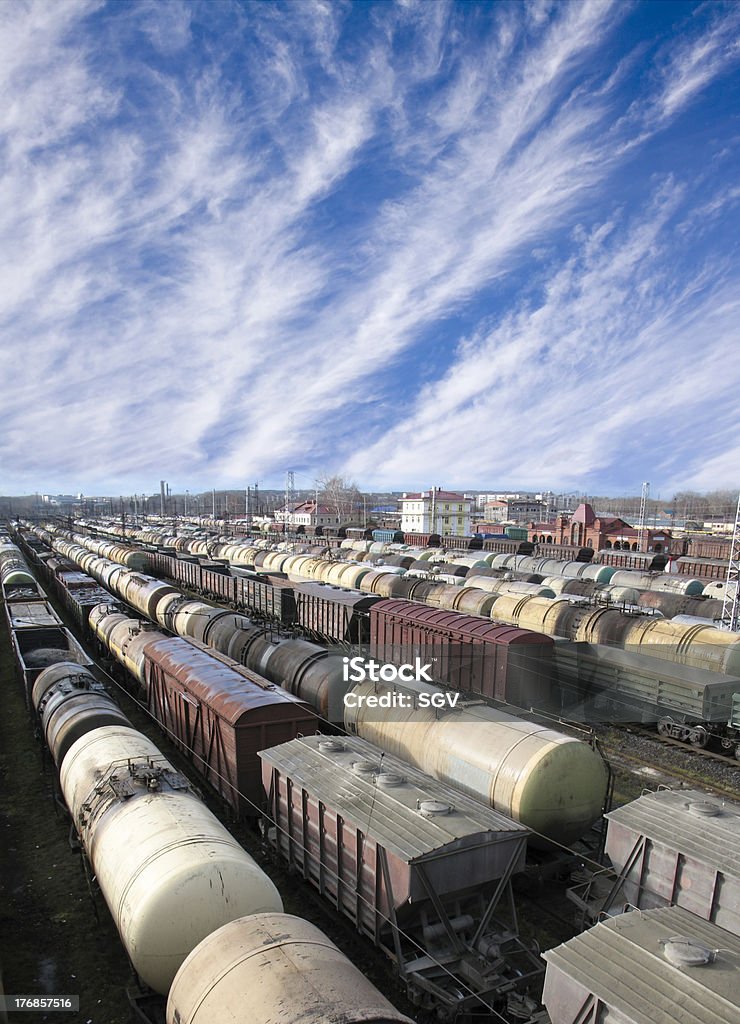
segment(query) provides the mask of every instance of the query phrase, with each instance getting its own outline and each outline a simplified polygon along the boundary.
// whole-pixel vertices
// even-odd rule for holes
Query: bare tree
[[[336,517],[342,522],[353,521],[362,505],[363,498],[355,481],[348,480],[339,475],[327,476],[319,477],[317,481],[319,493],[319,501],[327,506]]]

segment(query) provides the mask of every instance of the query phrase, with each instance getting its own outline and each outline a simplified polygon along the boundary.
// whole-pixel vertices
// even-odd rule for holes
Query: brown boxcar
[[[435,533],[414,533],[406,532],[404,535],[404,540],[406,544],[415,547],[439,547],[441,544],[441,538],[439,534]]]
[[[681,557],[673,563],[680,575],[687,575],[709,580],[714,579],[726,580],[728,568],[728,560],[701,558],[692,555]]]
[[[532,553],[535,545],[532,542],[506,538],[487,538],[483,540],[483,550],[501,553],[523,554],[528,555]]]
[[[381,599],[376,595],[343,589],[320,583],[295,583],[294,587],[296,607],[296,623],[310,636],[340,644],[364,645],[368,643],[370,631],[368,611]]]
[[[662,571],[667,563],[667,556],[663,554],[656,554],[652,552],[642,552],[612,549],[600,549],[593,558],[594,563],[614,566],[627,569],[635,569],[647,571]]]
[[[278,577],[239,572],[236,579],[236,605],[269,620],[289,625],[295,623],[296,611],[294,585],[286,580]]]
[[[581,547],[577,545],[572,545],[552,543],[544,543],[540,541],[537,547],[537,552],[539,556],[565,560],[590,563],[594,558],[594,549],[590,547]]]
[[[237,605],[237,580],[228,573],[219,572],[201,566],[201,573],[200,590],[205,596],[219,600],[233,606]]]
[[[433,679],[461,690],[512,704],[522,708],[549,708],[554,701],[553,678],[553,639],[543,634],[513,626],[495,624],[487,619],[399,600],[382,600],[370,609],[370,655],[381,662],[413,663],[416,656],[432,666],[430,673]]]
[[[151,573],[160,578],[172,580],[185,587],[195,590],[200,590],[201,584],[201,567],[197,562],[184,559],[179,559],[173,556],[159,553],[151,556]]]
[[[197,642],[176,637],[163,639],[161,635],[144,647],[145,673],[148,707],[166,731],[194,764],[199,773],[241,817],[259,814],[262,801],[261,775],[258,751],[296,736],[314,732],[317,720],[309,705],[225,656]]]
[[[731,537],[702,537],[694,535],[689,538],[688,551],[692,557],[699,558],[723,560],[726,563],[729,558],[732,545],[732,541]]]

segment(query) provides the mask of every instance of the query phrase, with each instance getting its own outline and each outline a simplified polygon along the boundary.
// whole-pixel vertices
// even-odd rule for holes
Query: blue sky
[[[529,486],[633,494],[649,479],[654,493],[740,485],[740,287],[739,236],[740,4],[669,2],[336,3],[14,2],[0,4],[0,309],[3,379],[0,407],[0,491],[153,492],[163,476],[174,489],[283,484],[286,469],[295,469],[297,487],[333,471],[349,474],[366,488]]]

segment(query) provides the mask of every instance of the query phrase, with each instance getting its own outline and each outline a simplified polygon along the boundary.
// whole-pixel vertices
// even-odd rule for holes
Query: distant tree
[[[688,490],[677,492],[673,497],[673,505],[677,517],[683,519],[697,519],[701,521],[708,517],[709,507],[709,503],[706,497],[695,491]]]
[[[737,508],[738,496],[738,492],[727,489],[719,489],[707,493],[706,497],[709,504],[709,510],[711,518],[716,519],[733,519]]]
[[[317,480],[319,492],[319,502],[325,504],[338,519],[343,522],[353,520],[362,506],[363,498],[356,482],[345,478],[339,475],[326,475]]]

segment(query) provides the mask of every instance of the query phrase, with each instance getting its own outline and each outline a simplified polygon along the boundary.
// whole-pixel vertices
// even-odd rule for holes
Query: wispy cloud
[[[735,269],[722,260],[678,270],[675,263],[676,215],[680,212],[684,191],[670,180],[661,186],[651,207],[630,222],[609,221],[590,233],[578,232],[578,252],[545,280],[541,302],[523,305],[460,344],[453,367],[440,380],[425,387],[403,421],[352,460],[351,470],[362,477],[375,472],[394,480],[413,476],[415,466],[447,465],[451,484],[482,477],[553,486],[576,486],[596,470],[601,478],[639,481],[640,472],[653,466],[667,484],[709,477],[703,466],[716,443],[725,445],[730,439],[717,420],[718,409],[731,409],[740,380],[740,362],[734,356],[738,339],[739,281]],[[726,464],[726,472],[740,471],[737,462]],[[483,423],[482,434],[493,443],[478,444]]]
[[[0,267],[0,321],[8,380],[0,417],[4,488],[141,489],[164,474],[188,487],[278,478],[286,467],[347,467],[370,483],[475,482],[487,477],[570,482],[598,470],[605,482],[640,464],[635,422],[657,432],[660,419],[646,412],[654,395],[668,417],[653,453],[666,479],[681,479],[687,446],[669,421],[690,409],[695,420],[710,420],[710,380],[732,335],[733,269],[714,251],[727,226],[713,209],[734,210],[731,184],[685,163],[679,142],[651,168],[651,148],[736,61],[734,8],[701,12],[675,37],[620,50],[616,30],[634,10],[624,3],[590,2],[556,5],[366,4],[14,4],[0,10],[0,235],[7,258]],[[709,323],[701,368],[684,394],[680,368]],[[710,464],[732,442],[715,433]],[[720,391],[727,402],[735,375],[724,370]],[[574,410],[584,410],[577,433],[570,430]]]
[[[720,7],[708,31],[692,31],[688,38],[666,48],[660,59],[665,62],[662,77],[662,88],[656,99],[656,106],[663,118],[670,118],[687,106],[706,85],[734,64],[740,54],[740,10],[734,5],[728,9]]]

